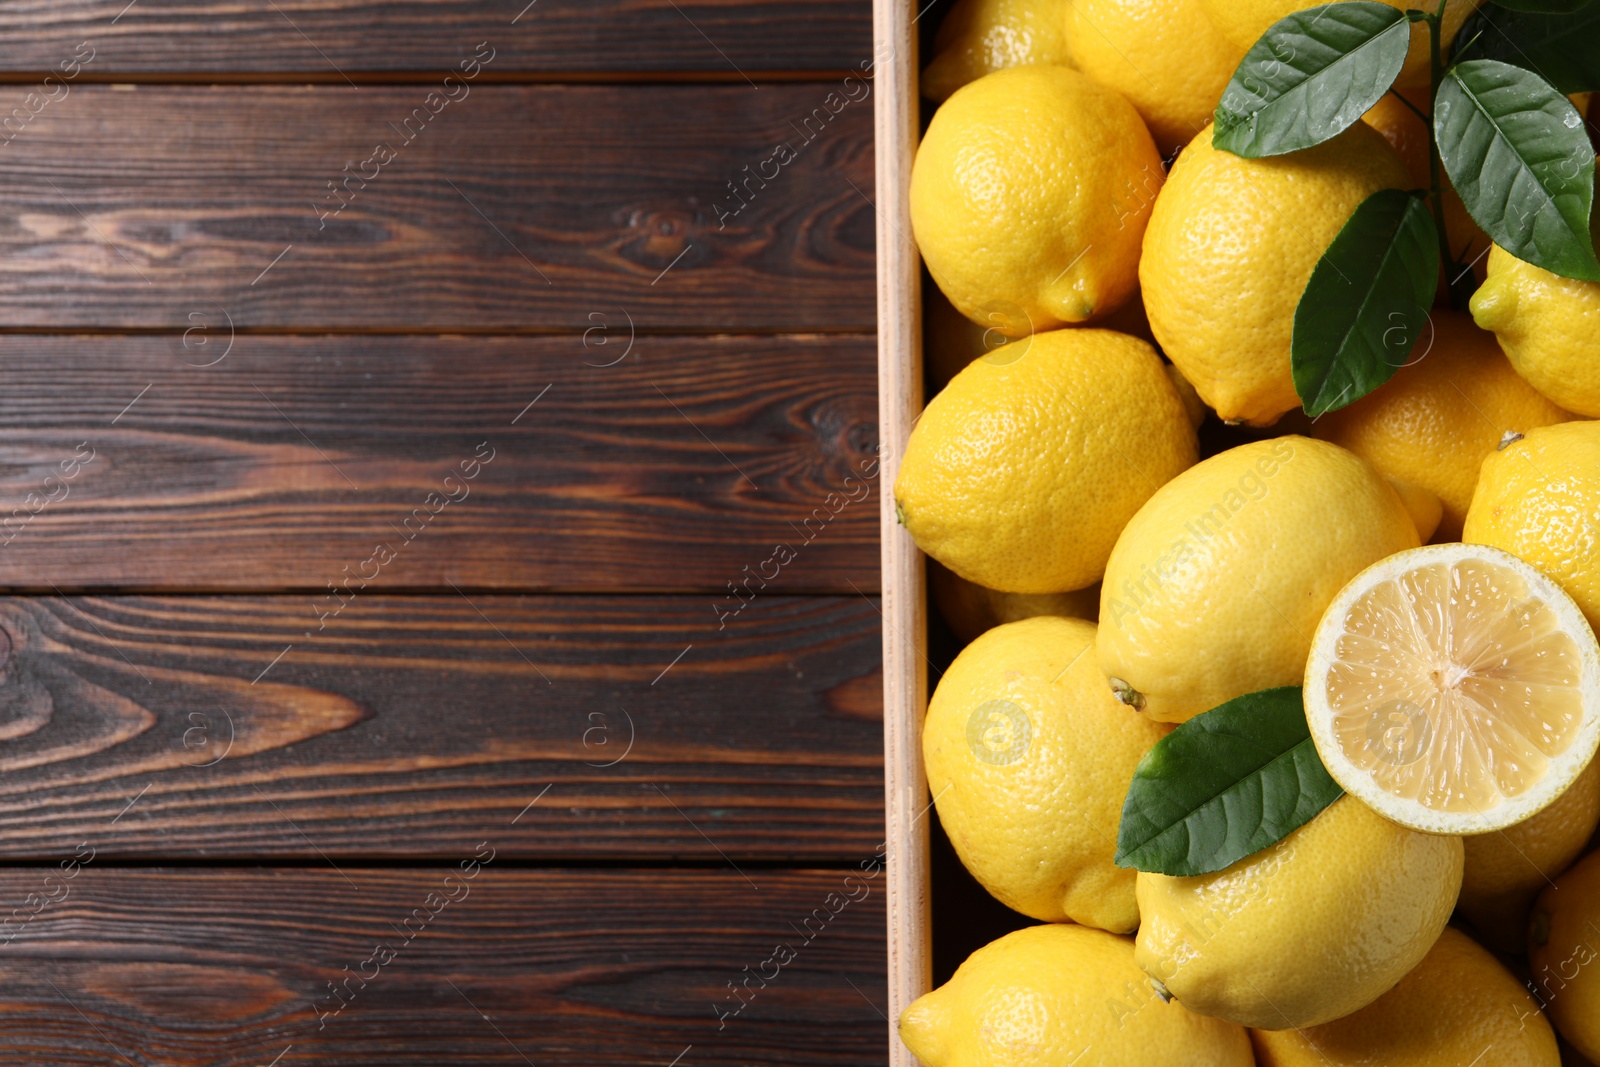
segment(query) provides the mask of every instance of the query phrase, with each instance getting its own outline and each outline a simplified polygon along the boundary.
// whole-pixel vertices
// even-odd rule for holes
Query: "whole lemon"
[[[1563,278],[1526,262],[1496,246],[1489,252],[1487,278],[1470,300],[1470,310],[1478,325],[1495,333],[1513,366],[1531,385],[1561,407],[1589,417],[1600,417],[1600,362],[1594,358],[1595,341],[1600,335],[1600,283]]]
[[[1162,154],[1170,157],[1209,124],[1223,92],[1245,52],[1223,37],[1209,21],[1198,0],[1074,0],[1067,8],[1067,38],[1070,57],[1085,74],[1125,95],[1144,119]]]
[[[1122,96],[1068,67],[1034,65],[1011,68],[987,75],[955,92],[937,111],[918,149],[911,176],[910,211],[915,238],[933,279],[960,312],[984,326],[995,307],[1005,308],[1007,320],[1042,329],[1104,317],[1128,299],[1136,287],[1141,238],[1164,173],[1160,156],[1136,110]]]
[[[1600,852],[1594,852],[1559,877],[1541,893],[1530,924],[1529,955],[1532,988],[1545,1005],[1546,1013],[1560,1034],[1589,1060],[1600,1060]]]
[[[1522,558],[1561,585],[1583,611],[1591,626],[1600,629],[1600,422],[1576,421],[1533,429],[1520,439],[1512,440],[1485,459],[1463,529],[1463,541],[1500,548]]]
[[[981,634],[997,626],[1044,615],[1093,620],[1098,616],[1099,584],[1071,592],[1044,594],[1024,594],[1004,593],[989,589],[963,579],[931,559],[928,563],[928,584],[931,599],[957,639],[965,646]]]
[[[1527,990],[1494,956],[1457,930],[1447,927],[1422,962],[1375,1002],[1343,1019],[1298,1031],[1252,1031],[1257,1067],[1467,1067],[1474,1064],[1498,1067],[1561,1067],[1555,1035]]]
[[[1478,329],[1467,315],[1436,309],[1409,362],[1385,385],[1352,404],[1322,417],[1315,425],[1314,436],[1352,450],[1390,478],[1429,490],[1443,502],[1443,515],[1434,536],[1441,541],[1458,541],[1484,458],[1493,454],[1506,433],[1526,433],[1533,428],[1571,420],[1574,416],[1556,406],[1516,374],[1491,333]]]
[[[1097,647],[1100,666],[1123,699],[1158,721],[1181,722],[1245,693],[1302,682],[1313,633],[1324,609],[1351,578],[1377,560],[1419,544],[1417,529],[1398,495],[1368,463],[1340,447],[1304,437],[1288,436],[1242,445],[1202,461],[1158,490],[1129,522],[1117,541],[1104,575]]]
[[[902,1014],[898,1028],[905,1045],[928,1067],[1084,1067],[1094,1064],[1159,1064],[1163,1067],[1253,1067],[1247,1032],[1222,1020],[1204,1018],[1157,998],[1134,962],[1130,940],[1102,931],[1074,925],[1043,925],[1017,930],[974,952],[945,985],[917,999]]]
[[[1047,593],[1079,589],[1098,581],[1122,526],[1161,485],[1194,463],[1198,453],[1197,436],[1175,387],[1152,348],[1140,340],[1106,330],[1082,329],[1047,332],[1007,345],[965,367],[925,408],[909,439],[894,492],[899,517],[922,550],[967,580],[1002,592]]]
[[[1064,28],[1065,10],[1071,0],[958,0],[941,22],[933,44],[934,57],[919,77],[922,96],[940,102],[964,85],[997,70],[1029,64],[1070,64]]]
[[[1300,152],[1264,159],[1246,159],[1212,147],[1209,126],[1183,150],[1155,203],[1145,235],[1139,275],[1150,325],[1163,350],[1223,420],[1265,426],[1300,404],[1291,373],[1291,347],[1295,309],[1319,259],[1362,201],[1383,188],[1407,188],[1410,180],[1399,157],[1379,133],[1361,122],[1331,140]]]
[[[1509,953],[1521,952],[1525,945],[1527,922],[1534,900],[1556,875],[1566,870],[1581,855],[1600,822],[1600,762],[1592,762],[1555,802],[1531,818],[1502,831],[1465,837],[1465,869],[1459,907],[1488,946]]]
[[[1124,796],[1140,759],[1170,728],[1140,718],[1112,698],[1092,659],[1095,625],[1083,620],[1041,616],[992,628],[972,642],[952,663],[930,700],[923,733],[924,763],[941,823],[958,855],[977,881],[1006,906],[1044,921],[1070,921],[1130,934],[1138,924],[1133,871],[1114,866],[1113,859]]]
[[[1200,0],[1201,4],[1221,33],[1240,49],[1248,49],[1275,23],[1289,14],[1317,6],[1300,0]],[[1430,78],[1429,33],[1426,24],[1418,21],[1411,26],[1410,51],[1397,83],[1405,86],[1428,85]],[[1444,12],[1441,37],[1443,52],[1448,57],[1451,44],[1462,25],[1483,0],[1449,0]],[[1402,11],[1416,5],[1403,0],[1379,0]],[[1437,8],[1432,2],[1423,5],[1430,13]]]
[[[1389,822],[1356,799],[1346,795],[1278,843],[1215,874],[1183,878],[1140,872],[1136,884],[1141,920],[1135,956],[1141,968],[1192,1011],[1265,1031],[1318,1026],[1362,1009],[1395,986],[1428,953],[1448,921],[1461,884],[1463,856],[1461,838],[1421,834]]]

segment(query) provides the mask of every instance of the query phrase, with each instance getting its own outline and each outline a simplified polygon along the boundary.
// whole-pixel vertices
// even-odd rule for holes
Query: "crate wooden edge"
[[[877,293],[879,362],[880,473],[884,704],[889,1067],[916,1067],[917,1060],[898,1038],[897,1021],[902,1011],[929,988],[931,982],[928,789],[921,758],[921,728],[927,700],[926,599],[922,556],[896,519],[892,488],[912,425],[922,408],[920,273],[918,255],[910,240],[909,181],[918,136],[917,53],[912,1],[874,0],[874,43]]]

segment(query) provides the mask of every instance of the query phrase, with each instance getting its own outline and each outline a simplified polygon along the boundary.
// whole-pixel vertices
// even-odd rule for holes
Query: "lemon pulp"
[[[1438,545],[1391,557],[1356,578],[1332,604],[1315,638],[1306,687],[1308,721],[1318,748],[1335,779],[1389,817],[1417,829],[1462,833],[1482,832],[1519,822],[1552,801],[1583,768],[1594,751],[1597,660],[1594,636],[1568,597],[1525,562],[1484,546]]]

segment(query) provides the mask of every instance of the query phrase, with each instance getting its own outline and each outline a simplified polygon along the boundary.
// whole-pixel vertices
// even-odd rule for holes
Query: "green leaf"
[[[1592,0],[1492,0],[1499,7],[1519,12],[1540,13],[1573,13],[1585,8]]]
[[[1535,71],[1563,94],[1600,90],[1600,3],[1589,3],[1575,14],[1549,14],[1499,10],[1485,6],[1468,19],[1457,36],[1453,60],[1494,59]]]
[[[1299,687],[1281,687],[1241,696],[1184,723],[1152,747],[1136,769],[1123,810],[1115,861],[1118,866],[1177,876],[1193,876],[1215,872],[1273,844],[1317,815],[1344,792],[1326,772],[1310,737]]]
[[[1519,258],[1564,277],[1600,281],[1600,262],[1595,257],[1589,226],[1594,187],[1595,153],[1580,115],[1568,99],[1534,73],[1496,60],[1479,59],[1457,64],[1446,73],[1434,105],[1434,128],[1441,158],[1470,215],[1498,245]]]
[[[1291,152],[1329,140],[1358,121],[1389,89],[1405,63],[1410,41],[1410,25],[1404,12],[1382,3],[1355,0],[1322,5],[1292,14],[1275,23],[1249,50],[1225,90],[1215,114],[1213,146],[1253,159]]]
[[[1440,258],[1437,228],[1422,199],[1392,188],[1373,194],[1358,207],[1318,262],[1296,308],[1292,337],[1291,364],[1294,383],[1306,412],[1314,417],[1352,403],[1387,381],[1406,360],[1422,331],[1437,287]]]

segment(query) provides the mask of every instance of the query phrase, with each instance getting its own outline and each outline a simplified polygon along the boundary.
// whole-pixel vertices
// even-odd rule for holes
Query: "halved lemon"
[[[1397,553],[1360,572],[1334,599],[1318,625],[1307,669],[1304,696],[1310,734],[1329,773],[1345,790],[1396,823],[1424,832],[1463,835],[1489,832],[1524,821],[1554,801],[1587,766],[1600,743],[1600,648],[1584,616],[1569,596],[1533,567],[1505,551],[1478,545],[1440,544]]]

